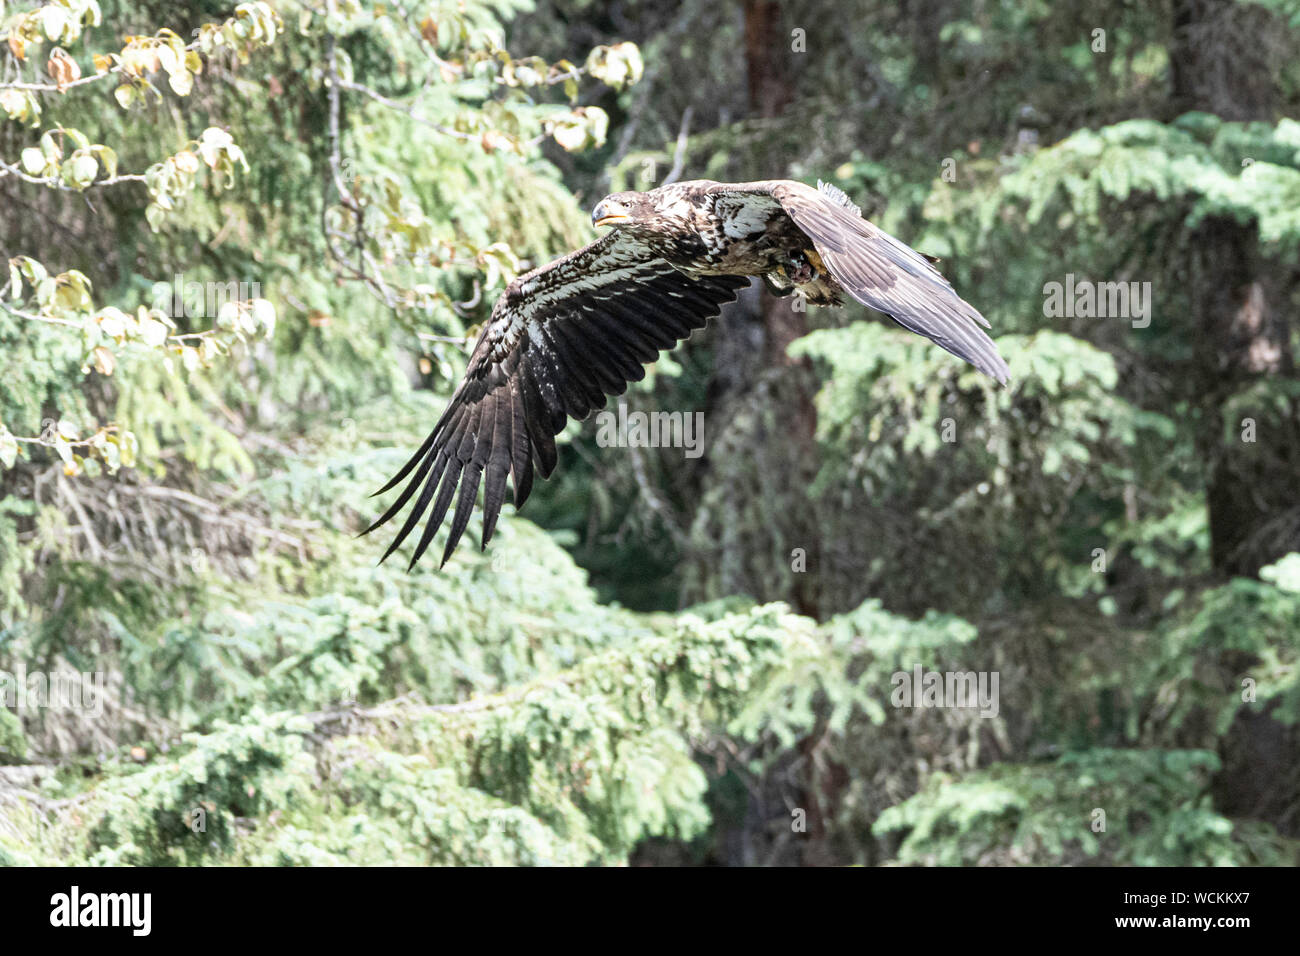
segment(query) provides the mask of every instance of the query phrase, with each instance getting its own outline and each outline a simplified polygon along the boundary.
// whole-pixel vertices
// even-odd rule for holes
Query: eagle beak
[[[594,227],[610,226],[629,221],[631,217],[627,208],[619,202],[608,198],[600,201],[592,211],[592,222]]]

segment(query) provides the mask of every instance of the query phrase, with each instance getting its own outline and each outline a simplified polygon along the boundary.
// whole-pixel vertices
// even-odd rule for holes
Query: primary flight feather
[[[779,296],[797,292],[815,305],[840,305],[845,293],[958,356],[1004,385],[1009,369],[984,329],[989,325],[977,310],[960,298],[928,259],[867,221],[838,187],[777,180],[737,184],[697,181],[675,183],[643,193],[625,192],[605,197],[592,211],[593,224],[613,229],[589,245],[514,280],[499,297],[470,357],[465,376],[427,440],[377,495],[407,480],[396,500],[367,532],[394,518],[413,497],[419,495],[384,557],[388,557],[429,513],[409,566],[421,559],[454,502],[454,514],[441,561],[445,564],[465,532],[481,484],[484,488],[482,548],[490,541],[510,482],[516,509],[529,497],[535,468],[546,479],[556,464],[555,438],[569,417],[581,419],[645,375],[645,366],[703,325],[757,275]]]

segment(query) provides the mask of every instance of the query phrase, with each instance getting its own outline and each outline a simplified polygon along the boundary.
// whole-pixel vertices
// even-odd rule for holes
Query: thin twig
[[[675,182],[681,175],[684,169],[685,155],[688,140],[691,121],[693,114],[693,106],[688,105],[683,114],[676,142],[673,165],[661,185],[665,185]]]

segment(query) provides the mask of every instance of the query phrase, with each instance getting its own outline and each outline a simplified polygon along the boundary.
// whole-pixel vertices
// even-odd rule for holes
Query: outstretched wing
[[[856,300],[885,314],[900,325],[927,338],[1005,385],[1010,371],[985,330],[990,323],[972,306],[961,298],[927,258],[863,218],[855,205],[836,187],[824,183],[819,190],[794,181],[770,181],[722,187],[725,192],[771,197],[809,238],[832,277]]]
[[[512,478],[515,508],[522,506],[532,487],[534,463],[544,479],[550,475],[558,458],[554,439],[570,416],[581,419],[645,375],[644,366],[706,324],[749,280],[730,276],[692,278],[651,254],[640,242],[617,230],[589,245],[513,281],[499,299],[472,352],[464,378],[438,422],[421,447],[377,495],[410,477],[400,495],[367,532],[392,519],[418,491],[416,501],[384,558],[398,548],[433,504],[410,563],[412,568],[426,550],[456,497],[456,507],[442,559],[444,565],[465,532],[481,482],[485,487],[482,547],[491,539],[505,496],[507,476]]]

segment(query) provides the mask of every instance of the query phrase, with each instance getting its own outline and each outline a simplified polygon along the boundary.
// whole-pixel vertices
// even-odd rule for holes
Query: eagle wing
[[[414,505],[383,559],[401,545],[433,503],[409,566],[421,559],[456,497],[456,507],[441,563],[445,564],[466,529],[481,482],[485,486],[482,548],[490,541],[505,498],[507,475],[511,476],[516,508],[521,507],[531,491],[534,467],[547,479],[557,462],[555,439],[569,416],[581,419],[645,375],[644,366],[715,317],[749,280],[731,276],[691,277],[655,256],[640,241],[616,230],[583,248],[514,280],[499,299],[471,354],[465,375],[437,424],[416,453],[376,495],[410,478],[388,510],[363,533],[368,533],[393,518],[419,490]]]
[[[809,238],[829,273],[855,300],[887,315],[904,328],[924,336],[1004,385],[1010,370],[985,330],[990,324],[975,308],[961,298],[927,258],[863,218],[859,210],[839,188],[823,183],[818,190],[795,181],[769,181],[722,187],[719,201],[726,202],[748,195],[755,203],[777,205]]]

